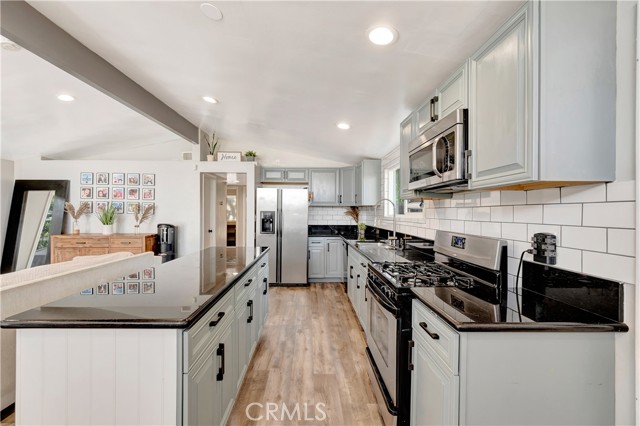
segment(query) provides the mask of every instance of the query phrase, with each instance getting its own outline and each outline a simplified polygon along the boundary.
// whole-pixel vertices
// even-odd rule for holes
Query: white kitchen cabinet
[[[311,198],[311,205],[326,205],[330,206],[339,204],[339,169],[327,168],[322,169],[309,169],[309,190]]]
[[[221,391],[221,387],[216,378],[220,362],[216,353],[216,348],[212,347],[206,356],[204,356],[184,378],[184,382],[183,389],[188,403],[183,412],[183,424],[212,425],[220,425],[222,418]]]
[[[308,182],[308,169],[294,168],[262,168],[262,182],[295,182],[304,183]]]
[[[381,198],[381,161],[377,160],[365,159],[355,167],[355,205],[360,206],[368,206],[375,205]]]
[[[580,182],[611,181],[615,179],[615,138],[611,136],[615,123],[616,4],[609,2],[528,2],[508,21],[471,57],[470,74],[469,142],[472,153],[470,188],[502,187],[544,182],[551,186]]]
[[[339,169],[340,175],[340,185],[339,204],[346,206],[355,206],[355,198],[356,188],[355,184],[356,172],[356,167],[347,167]]]
[[[238,367],[239,376],[236,385],[238,389],[241,385],[247,370],[255,345],[257,338],[257,331],[255,315],[256,287],[253,283],[250,289],[242,300],[236,302],[235,313],[236,311],[236,333],[238,340],[238,351],[237,353]]]
[[[368,322],[368,307],[366,303],[366,285],[368,260],[357,252],[353,247],[349,247],[348,252],[348,259],[347,292],[355,312],[362,327],[366,330]]]
[[[562,332],[490,331],[458,332],[419,300],[413,299],[412,306],[413,345],[411,356],[412,369],[411,425],[440,424],[476,425],[481,424],[504,425],[522,424],[525,418],[527,424],[615,424],[615,332]]]
[[[469,61],[465,61],[465,63],[452,74],[445,82],[441,84],[437,90],[437,103],[436,108],[438,119],[442,119],[459,108],[465,108],[468,106],[469,90]]]
[[[336,237],[309,237],[308,270],[308,277],[310,282],[315,282],[322,281],[329,282],[342,281],[344,276],[343,255],[343,242],[342,238]]]
[[[409,190],[408,187],[410,175],[409,154],[409,144],[415,136],[415,129],[416,113],[412,112],[400,125],[401,130],[400,139],[400,193],[401,199],[410,199],[414,198],[414,191]]]

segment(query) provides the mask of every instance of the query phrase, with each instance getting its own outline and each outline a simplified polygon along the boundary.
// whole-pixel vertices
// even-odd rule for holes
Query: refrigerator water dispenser
[[[261,221],[261,228],[260,232],[264,234],[274,234],[275,231],[274,224],[275,211],[260,211]]]

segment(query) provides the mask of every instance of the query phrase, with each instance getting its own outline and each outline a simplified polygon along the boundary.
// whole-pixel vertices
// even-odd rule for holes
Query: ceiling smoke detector
[[[201,3],[200,8],[201,12],[207,17],[215,21],[219,21],[223,19],[223,15],[219,8],[209,3]]]
[[[19,51],[21,48],[19,45],[10,40],[5,37],[1,36],[0,46],[5,50],[15,52],[15,51]]]
[[[383,46],[389,45],[396,41],[398,37],[398,32],[394,28],[386,26],[377,26],[368,30],[368,37],[370,41],[374,44],[378,45]]]

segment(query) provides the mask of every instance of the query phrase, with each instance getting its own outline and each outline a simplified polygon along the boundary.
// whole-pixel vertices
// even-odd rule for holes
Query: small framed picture
[[[140,183],[140,174],[138,173],[128,173],[127,176],[127,185],[139,185]]]
[[[155,293],[155,282],[153,281],[149,281],[145,282],[142,282],[142,293],[145,294],[151,294]]]
[[[119,295],[124,294],[124,282],[112,282],[112,292],[110,292],[114,295]]]
[[[116,187],[112,188],[112,199],[118,200],[122,200],[125,198],[124,193],[125,195],[124,188],[122,187]]]
[[[108,295],[109,293],[109,283],[102,283],[104,284],[99,284],[97,287],[97,294],[100,295]]]
[[[91,187],[80,187],[81,191],[80,198],[83,199],[89,199],[93,198],[93,188]]]
[[[99,172],[97,173],[96,174],[96,184],[99,185],[109,185],[109,173],[105,172]]]
[[[136,273],[131,274],[127,276],[127,279],[130,280],[139,280],[140,278],[140,272],[136,272]]]
[[[97,187],[96,190],[96,197],[94,198],[101,199],[109,199],[109,187]]]
[[[98,213],[104,211],[108,208],[108,205],[109,203],[105,201],[96,201],[95,204],[95,212]]]
[[[124,202],[120,201],[114,201],[110,204],[114,207],[116,213],[123,214],[124,214]]]
[[[80,177],[80,181],[81,185],[93,185],[93,173],[91,172],[81,172]]]
[[[142,191],[142,199],[145,200],[154,200],[155,198],[155,189],[153,188],[143,188]]]
[[[88,205],[87,215],[88,214],[92,214],[94,211],[93,206],[93,202],[91,201],[84,201],[83,203]]]
[[[152,205],[151,214],[155,214],[155,203],[151,202],[143,202],[142,204],[141,211],[143,211],[148,207],[146,206]]]
[[[145,268],[143,271],[143,279],[147,280],[151,279],[155,279],[155,268],[151,267],[152,268]]]
[[[132,200],[138,200],[139,198],[139,188],[134,188],[131,187],[127,188],[127,199]]]
[[[140,203],[136,202],[127,202],[126,205],[126,213],[129,214],[134,214],[135,212],[135,210],[134,209],[135,205],[140,205]]]
[[[112,184],[115,185],[124,185],[125,181],[125,174],[123,173],[112,173]]]
[[[145,186],[154,186],[155,184],[155,174],[144,173],[143,175],[142,173],[142,185]]]
[[[82,295],[92,295],[93,293],[93,288],[90,288],[88,289],[83,290],[79,293]]]
[[[139,289],[140,285],[140,283],[138,282],[128,282],[127,285],[127,294],[136,294],[140,293]]]

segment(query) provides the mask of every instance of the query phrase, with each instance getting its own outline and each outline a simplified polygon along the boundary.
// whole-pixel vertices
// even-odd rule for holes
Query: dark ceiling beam
[[[2,1],[0,8],[0,30],[1,34],[26,49],[132,109],[192,143],[198,144],[198,128],[101,57],[82,44],[23,0],[18,1]]]

